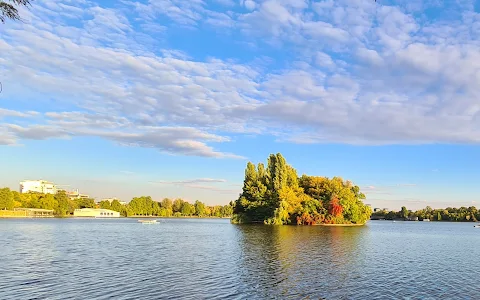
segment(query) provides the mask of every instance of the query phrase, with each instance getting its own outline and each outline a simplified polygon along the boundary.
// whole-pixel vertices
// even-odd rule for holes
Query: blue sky
[[[270,153],[281,152],[300,174],[345,177],[360,186],[373,206],[397,209],[404,203],[410,208],[478,205],[476,186],[479,181],[480,101],[480,6],[478,1],[401,0],[397,1],[340,0],[332,1],[282,0],[214,0],[100,1],[70,0],[64,1],[36,0],[30,10],[22,10],[25,22],[0,24],[0,79],[4,87],[0,99],[0,185],[17,189],[20,180],[43,178],[98,198],[117,197],[127,200],[134,196],[181,197],[193,201],[197,199],[212,204],[223,204],[235,199],[241,190],[246,161],[263,162]]]

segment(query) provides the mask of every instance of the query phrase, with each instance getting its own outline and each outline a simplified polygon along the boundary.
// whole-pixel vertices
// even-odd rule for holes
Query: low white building
[[[89,198],[89,195],[84,194],[80,194],[78,189],[76,189],[72,191],[66,191],[66,195],[71,199],[84,199]]]
[[[103,218],[116,218],[120,217],[120,213],[112,210],[104,209],[83,208],[81,209],[75,209],[74,212],[74,217],[84,217]]]
[[[20,183],[20,193],[36,192],[40,193],[49,194],[55,194],[57,193],[57,189],[55,184],[54,183],[43,180],[25,180],[21,182]]]

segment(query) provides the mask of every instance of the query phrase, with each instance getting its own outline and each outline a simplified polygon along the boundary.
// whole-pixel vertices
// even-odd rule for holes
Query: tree
[[[281,153],[269,155],[266,171],[261,163],[256,169],[252,162],[247,163],[242,193],[234,204],[232,223],[262,222],[269,224],[317,224],[323,222],[364,224],[370,217],[372,209],[361,201],[366,198],[359,187],[339,177],[330,178],[304,175],[299,179],[295,169],[289,165]]]
[[[186,202],[183,202],[182,206],[180,211],[183,216],[190,216],[194,214],[195,212],[195,207],[191,204],[185,201]]]
[[[111,209],[111,204],[108,200],[104,200],[100,202],[99,205],[101,209]]]
[[[407,219],[409,215],[409,213],[406,207],[404,206],[402,206],[400,213],[401,218]]]
[[[160,216],[161,212],[162,214],[160,203],[155,201],[153,201],[152,204],[152,212],[151,214],[156,216]]]
[[[123,210],[123,206],[119,201],[115,199],[116,200],[113,200],[110,206],[110,209],[115,211],[120,212]]]
[[[174,213],[178,212],[182,212],[181,211],[184,201],[182,199],[176,199],[173,203],[172,208]]]
[[[223,217],[231,217],[233,213],[233,208],[232,204],[234,203],[231,203],[228,205],[223,206],[222,218]]]
[[[79,198],[81,199],[77,199],[73,200],[76,202],[77,207],[81,209],[82,208],[95,208],[96,206],[94,199],[88,198]]]
[[[59,192],[56,194],[55,194],[54,198],[56,202],[57,206],[55,209],[55,212],[57,215],[64,216],[69,212],[69,199],[65,192],[63,191],[64,192]]]
[[[173,205],[172,200],[171,200],[168,198],[164,198],[161,202],[161,206],[166,209],[172,209]]]
[[[40,194],[40,196],[38,199],[38,204],[40,204],[36,208],[53,210],[55,209],[57,205],[54,195],[50,194]]]
[[[195,207],[195,214],[200,217],[204,216],[205,214],[205,204],[200,201],[196,200],[194,205]]]
[[[8,188],[3,188],[1,189],[0,190],[0,210],[3,209],[12,210],[14,207],[14,196],[10,189]]]
[[[20,6],[26,7],[30,6],[30,0],[8,0],[8,2],[0,0],[0,22],[5,23],[6,18],[7,19],[16,20],[21,20],[17,6],[18,7],[22,7]]]
[[[329,213],[333,216],[335,217],[339,217],[342,213],[343,212],[343,208],[340,204],[338,198],[334,196],[330,202],[329,209]]]

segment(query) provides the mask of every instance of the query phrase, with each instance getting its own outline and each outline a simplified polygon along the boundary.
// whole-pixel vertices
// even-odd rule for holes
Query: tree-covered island
[[[281,225],[286,224],[309,225],[334,224],[354,224],[358,225],[365,224],[371,214],[371,209],[361,201],[366,197],[360,191],[359,187],[339,177],[334,177],[330,179],[326,177],[302,175],[298,177],[296,170],[288,164],[282,154],[270,154],[266,167],[262,162],[256,166],[250,161],[247,165],[242,193],[236,201],[234,207],[233,223],[259,223]]]

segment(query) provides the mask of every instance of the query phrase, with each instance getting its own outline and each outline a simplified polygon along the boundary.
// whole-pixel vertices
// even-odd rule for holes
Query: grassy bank
[[[28,217],[25,211],[16,211],[4,210],[0,210],[0,218],[24,218]]]

